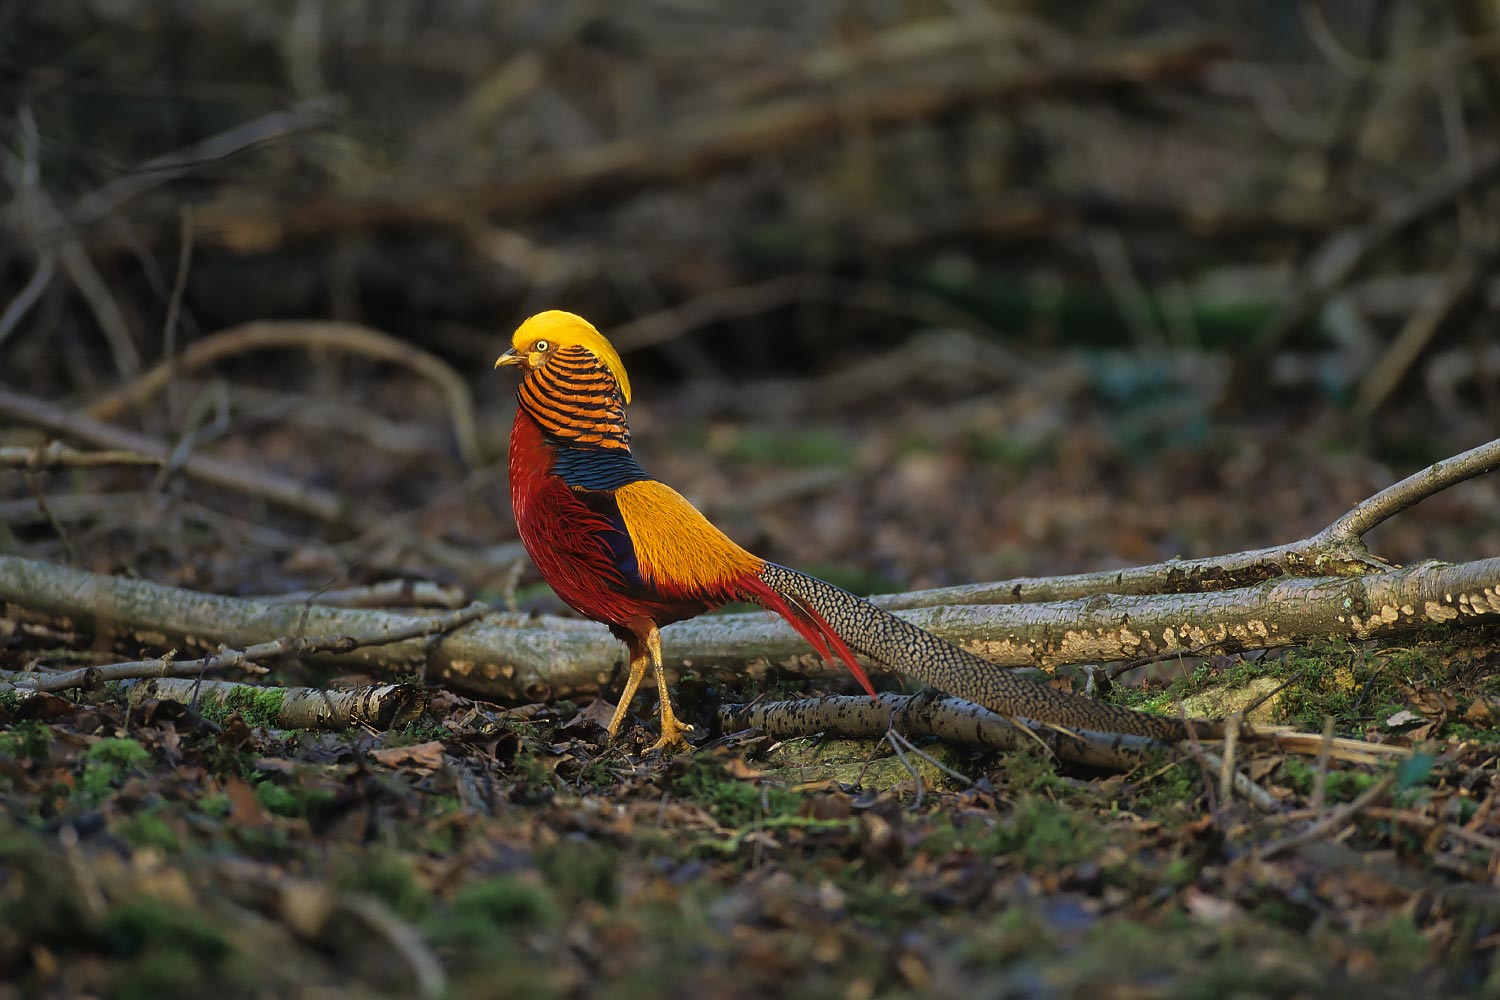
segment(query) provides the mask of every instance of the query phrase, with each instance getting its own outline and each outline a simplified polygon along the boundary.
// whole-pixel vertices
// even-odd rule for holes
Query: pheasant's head
[[[626,403],[631,399],[630,384],[619,355],[605,337],[588,321],[575,314],[558,310],[549,310],[532,316],[523,322],[513,334],[511,347],[496,360],[495,367],[511,365],[522,367],[528,374],[541,371],[556,359],[560,366],[572,367],[582,352],[586,352],[602,364],[614,378]]]

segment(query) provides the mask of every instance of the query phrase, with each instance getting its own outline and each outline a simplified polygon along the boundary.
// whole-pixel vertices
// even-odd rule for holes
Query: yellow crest
[[[518,327],[512,338],[512,349],[517,355],[525,356],[534,351],[538,342],[544,342],[551,347],[583,347],[601,360],[616,380],[627,403],[632,399],[628,377],[618,354],[606,338],[589,322],[576,314],[559,310],[549,310],[531,316]]]

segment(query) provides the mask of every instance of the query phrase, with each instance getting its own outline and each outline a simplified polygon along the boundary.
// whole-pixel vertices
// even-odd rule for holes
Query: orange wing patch
[[[758,573],[765,563],[733,542],[676,491],[653,479],[626,484],[613,494],[634,547],[641,575],[647,584],[663,591],[690,594],[703,589],[714,591],[745,575]]]

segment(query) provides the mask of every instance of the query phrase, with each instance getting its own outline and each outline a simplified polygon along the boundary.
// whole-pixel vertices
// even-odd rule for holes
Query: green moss
[[[312,810],[333,800],[333,792],[323,788],[297,785],[285,786],[268,779],[257,782],[255,786],[257,797],[267,810],[278,815],[289,817],[304,817]]]
[[[611,906],[616,901],[617,889],[616,877],[620,861],[618,851],[612,847],[588,841],[566,839],[538,852],[537,863],[543,873],[546,884],[554,890],[560,898],[570,901],[589,900]]]
[[[76,792],[84,804],[92,804],[105,797],[127,771],[139,769],[151,760],[151,754],[135,740],[124,738],[108,738],[94,743],[85,751],[83,768],[77,779]]]
[[[0,753],[9,756],[42,759],[49,755],[53,741],[53,733],[51,727],[35,719],[17,723],[0,733]]]
[[[1379,959],[1383,978],[1412,975],[1427,964],[1432,946],[1408,913],[1397,913],[1359,932],[1355,937]]]
[[[465,885],[455,896],[445,930],[453,937],[477,943],[493,938],[498,933],[519,930],[546,930],[555,926],[560,917],[559,907],[551,890],[534,877],[510,876]]]
[[[1325,795],[1329,802],[1344,802],[1352,800],[1372,786],[1379,779],[1379,775],[1358,771],[1349,771],[1330,768],[1325,774]],[[1286,784],[1300,794],[1309,794],[1313,788],[1316,780],[1316,767],[1304,758],[1289,756],[1282,762],[1281,775]]]
[[[111,995],[128,1000],[156,1000],[163,996],[201,995],[223,984],[223,969],[233,950],[228,940],[204,916],[147,896],[130,900],[110,910],[105,920],[103,935],[110,952],[129,963],[120,972]]]
[[[204,815],[216,818],[222,818],[229,815],[232,804],[227,794],[221,792],[202,796],[196,801],[196,808]]]
[[[1081,813],[1040,796],[1028,795],[1017,800],[1010,815],[997,825],[988,839],[987,852],[1014,857],[1029,868],[1072,865],[1096,855],[1105,842],[1097,817]]]
[[[452,731],[429,717],[424,716],[416,719],[399,728],[387,732],[382,742],[385,747],[398,747],[418,744],[444,738],[453,735]]]
[[[1145,813],[1164,811],[1175,813],[1195,803],[1201,793],[1201,770],[1195,762],[1179,761],[1168,766],[1149,766],[1143,769],[1146,775],[1134,788],[1134,795],[1130,803],[1133,811]]]
[[[997,465],[1017,471],[1024,471],[1041,466],[1054,464],[1056,457],[1056,442],[1051,439],[1040,439],[1021,437],[1000,428],[986,428],[973,430],[963,438],[964,449],[968,455],[980,462]]]
[[[135,740],[127,738],[105,738],[89,746],[85,754],[86,759],[121,768],[141,766],[151,760],[151,754]]]
[[[117,829],[122,837],[137,848],[153,848],[167,854],[180,853],[181,843],[177,834],[167,820],[164,810],[159,807],[135,813],[118,824]]]
[[[770,816],[794,813],[799,807],[803,797],[779,785],[765,783],[757,784],[726,776],[717,763],[705,756],[688,761],[685,768],[669,780],[674,792],[704,807],[721,823],[737,828],[761,821]]]
[[[411,862],[402,855],[388,851],[376,851],[359,856],[346,856],[336,864],[335,883],[343,890],[369,894],[383,901],[402,917],[413,920],[422,918],[428,911],[432,903],[431,897],[418,883]]]
[[[237,685],[226,692],[218,701],[226,712],[237,711],[248,725],[274,728],[278,725],[285,696],[284,690],[277,688],[258,688],[248,685]]]

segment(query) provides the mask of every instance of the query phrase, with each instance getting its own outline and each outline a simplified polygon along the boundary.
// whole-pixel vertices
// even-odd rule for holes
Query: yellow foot
[[[692,750],[684,735],[695,729],[692,725],[680,722],[670,716],[663,719],[662,735],[648,750],[665,752],[671,750],[681,749]]]

